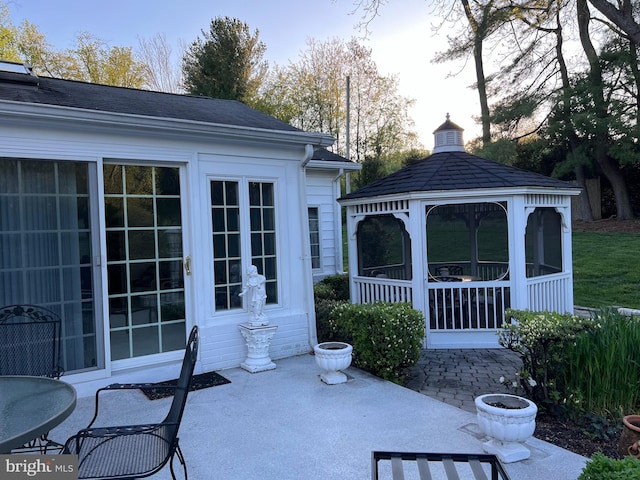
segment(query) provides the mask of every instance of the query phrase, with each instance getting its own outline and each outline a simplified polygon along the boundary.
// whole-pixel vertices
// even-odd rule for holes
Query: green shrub
[[[577,480],[640,480],[640,460],[630,456],[620,460],[612,459],[600,453],[595,453],[587,463],[581,474]]]
[[[335,331],[332,331],[329,322],[329,316],[331,312],[336,306],[345,302],[333,299],[325,298],[316,298],[315,302],[316,322],[317,336],[318,342],[336,341],[340,340],[337,336]]]
[[[348,274],[334,274],[336,275],[327,276],[315,285],[314,290],[314,294],[316,291],[324,298],[331,298],[331,299],[347,301],[350,299],[349,286],[349,278]],[[330,296],[323,296],[328,295]]]
[[[357,305],[345,303],[337,305],[329,315],[330,330],[334,333],[335,339],[347,342],[353,345],[353,365],[395,383],[402,384],[407,370],[416,363],[420,356],[420,351],[425,332],[425,320],[422,312],[415,310],[407,303],[396,303],[379,302],[372,304]]]
[[[567,347],[565,355],[564,383],[569,390],[580,392],[586,411],[603,416],[610,416],[619,420],[623,415],[639,412],[640,406],[640,319],[625,316],[612,309],[599,311],[594,317],[596,327],[593,331],[580,335]]]
[[[332,309],[338,304],[349,301],[349,279],[347,274],[336,274],[325,278],[314,285],[314,297],[316,317],[316,321],[317,337],[319,342],[333,341],[337,339],[335,333],[329,328],[329,315]]]
[[[574,393],[566,390],[566,385],[559,383],[564,378],[565,352],[568,345],[574,342],[577,335],[582,332],[593,330],[596,324],[592,319],[546,311],[541,312],[507,309],[504,313],[512,322],[502,324],[502,329],[499,333],[499,344],[520,354],[523,364],[523,370],[520,376],[521,385],[528,397],[541,406],[551,408],[552,406],[581,401]]]

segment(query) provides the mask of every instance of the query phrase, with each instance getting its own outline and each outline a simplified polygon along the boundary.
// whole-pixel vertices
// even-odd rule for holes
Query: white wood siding
[[[313,274],[315,282],[326,276],[342,272],[342,244],[340,217],[340,207],[336,201],[338,194],[336,183],[337,171],[307,169],[306,181],[307,197],[307,207],[317,207],[319,211],[320,244],[321,256],[320,269],[314,269]]]

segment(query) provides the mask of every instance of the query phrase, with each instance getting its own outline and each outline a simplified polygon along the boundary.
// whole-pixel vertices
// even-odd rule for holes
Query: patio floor
[[[483,437],[477,426],[475,414],[383,380],[355,368],[348,369],[349,382],[338,385],[327,386],[319,380],[320,370],[311,354],[276,361],[277,369],[253,374],[239,368],[220,371],[232,383],[190,392],[180,431],[180,444],[186,458],[190,479],[251,480],[321,479],[332,478],[355,480],[371,478],[371,450],[429,452],[482,453]],[[529,459],[504,466],[512,479],[575,480],[583,469],[585,458],[532,437],[527,444],[532,453]],[[96,425],[142,423],[160,420],[165,414],[172,399],[149,400],[139,391],[108,393],[101,404],[102,413]],[[78,405],[72,416],[50,433],[52,438],[61,441],[87,424],[93,413],[93,397],[78,398]],[[170,475],[168,467],[154,478],[169,479]]]

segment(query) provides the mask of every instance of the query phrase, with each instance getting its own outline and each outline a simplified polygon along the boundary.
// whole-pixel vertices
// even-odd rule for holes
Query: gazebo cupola
[[[464,129],[452,122],[448,113],[447,113],[445,122],[434,131],[434,148],[433,153],[450,152],[458,151],[463,152],[465,151],[463,139],[463,133]]]
[[[433,154],[340,198],[339,203],[346,207],[351,299],[353,303],[371,303],[377,301],[408,302],[426,316],[426,346],[432,348],[477,348],[498,347],[496,332],[507,318],[504,311],[509,308],[543,311],[573,312],[573,294],[571,244],[571,197],[581,192],[575,185],[465,152],[461,128],[447,117],[446,121],[434,131],[435,142]]]

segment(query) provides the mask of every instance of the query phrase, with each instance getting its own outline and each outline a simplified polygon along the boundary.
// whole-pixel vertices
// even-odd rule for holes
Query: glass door
[[[104,184],[109,312],[109,327],[112,361],[121,360],[173,351],[184,348],[186,333],[184,277],[183,270],[183,236],[181,206],[180,167],[172,167],[104,164]]]

